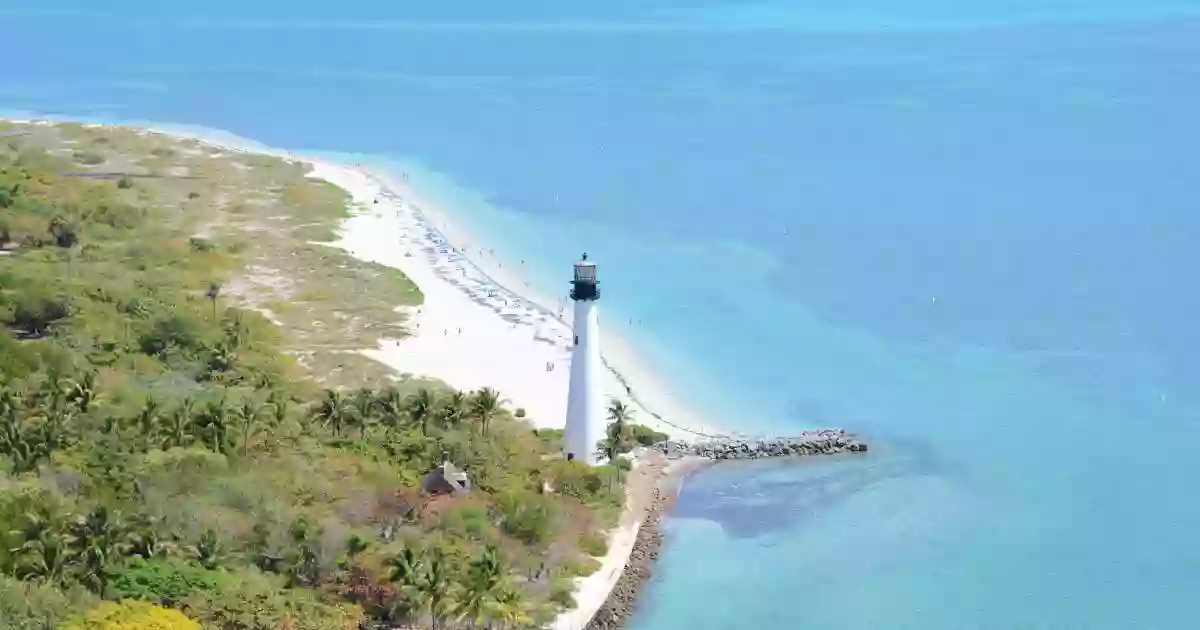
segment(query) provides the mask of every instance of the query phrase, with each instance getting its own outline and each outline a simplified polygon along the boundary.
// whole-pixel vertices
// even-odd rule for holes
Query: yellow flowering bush
[[[145,602],[130,600],[119,602],[104,602],[82,615],[69,619],[60,626],[59,630],[201,630],[200,625],[180,612]]]

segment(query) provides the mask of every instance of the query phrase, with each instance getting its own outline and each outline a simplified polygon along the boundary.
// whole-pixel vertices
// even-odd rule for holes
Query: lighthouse
[[[600,357],[598,315],[599,290],[595,263],[588,261],[586,252],[575,265],[570,296],[574,302],[573,341],[566,421],[564,435],[564,455],[569,460],[579,460],[595,465],[602,459],[597,443],[605,437],[605,429],[600,384],[602,366]]]

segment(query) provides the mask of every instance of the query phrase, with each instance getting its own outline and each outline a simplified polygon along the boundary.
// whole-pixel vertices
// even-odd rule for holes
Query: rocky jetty
[[[850,452],[864,452],[868,450],[867,444],[842,429],[818,429],[804,432],[792,437],[746,438],[737,437],[720,438],[692,443],[681,441],[667,441],[656,444],[653,448],[671,458],[676,458],[689,455],[703,457],[716,461],[729,460],[743,460],[775,457],[829,455]]]
[[[691,471],[715,461],[859,453],[869,450],[866,443],[842,429],[821,429],[804,432],[796,436],[763,438],[727,437],[708,439],[692,443],[671,440],[659,443],[649,448],[671,460],[673,471],[663,474],[653,491],[652,499],[646,509],[625,569],[604,603],[586,626],[584,630],[617,630],[625,628],[634,610],[637,599],[650,577],[664,541],[660,522],[676,497],[678,480]]]

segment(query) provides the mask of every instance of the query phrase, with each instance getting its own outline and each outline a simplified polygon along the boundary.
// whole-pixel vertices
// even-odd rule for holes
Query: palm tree
[[[39,438],[47,450],[47,455],[52,451],[65,445],[68,437],[66,429],[73,415],[73,410],[65,405],[42,409],[42,417],[43,421],[38,428]]]
[[[347,403],[341,392],[334,390],[326,390],[326,395],[318,407],[314,415],[316,419],[329,427],[335,435],[340,437],[342,429],[346,424],[350,414]]]
[[[153,436],[157,429],[160,419],[160,403],[153,395],[149,395],[145,398],[143,406],[138,415],[136,421],[142,436],[149,440]]]
[[[620,454],[628,451],[631,434],[631,421],[634,415],[634,410],[630,408],[621,401],[613,398],[608,410],[608,418],[610,422],[606,431],[606,436],[601,445],[601,450],[611,463],[615,463],[617,458]]]
[[[206,528],[195,545],[191,547],[191,552],[198,564],[206,569],[212,570],[219,567],[224,557],[224,551],[220,542],[219,538],[214,530],[210,528]]]
[[[237,362],[237,356],[232,347],[223,341],[215,344],[210,349],[207,365],[209,378],[215,381],[228,380],[228,373],[233,370]]]
[[[526,600],[520,590],[506,586],[500,588],[498,593],[494,597],[494,604],[488,616],[501,622],[501,628],[509,628],[521,626],[530,623],[532,619],[527,612]]]
[[[468,395],[461,391],[456,390],[444,398],[440,413],[441,422],[448,428],[456,427],[462,424],[467,418],[471,412],[470,405],[471,401]]]
[[[159,429],[160,437],[160,448],[165,450],[174,447],[182,447],[190,443],[193,438],[191,431],[196,416],[194,400],[189,397],[180,402],[166,418],[165,422],[161,424]]]
[[[241,455],[244,459],[247,455],[250,442],[257,432],[263,410],[262,406],[247,397],[235,412],[235,420],[240,431]]]
[[[267,400],[267,405],[271,411],[271,429],[276,430],[280,428],[286,422],[290,406],[290,399],[286,394],[277,389],[272,389]]]
[[[450,567],[444,553],[440,547],[434,547],[429,560],[426,564],[426,568],[420,588],[428,607],[433,630],[440,630],[443,620],[453,612],[452,590],[455,585],[450,572]]]
[[[96,400],[97,394],[95,387],[96,371],[87,371],[79,381],[72,383],[68,395],[68,401],[75,405],[80,414],[86,414],[91,406]]]
[[[85,516],[78,517],[70,529],[68,540],[70,550],[79,563],[80,581],[97,594],[104,595],[109,576],[109,564],[112,559],[122,557],[122,551],[124,535],[117,516],[111,515],[103,505],[97,505]]]
[[[24,407],[24,397],[17,391],[8,387],[0,386],[0,420],[13,424],[17,424],[21,413]]]
[[[59,371],[53,367],[46,369],[46,377],[40,389],[35,397],[38,404],[47,409],[56,409],[60,408],[66,399],[68,390],[60,375]]]
[[[59,583],[65,576],[69,560],[68,540],[60,532],[52,515],[44,507],[25,513],[21,528],[12,532],[20,542],[20,546],[13,551],[15,558],[15,575],[20,579],[42,581],[48,583]]]
[[[49,457],[52,449],[60,443],[62,425],[66,423],[64,416],[68,410],[51,411],[43,410],[48,414],[45,422],[32,428],[23,423],[27,414],[26,402],[18,392],[4,388],[0,393],[0,453],[7,455],[10,461],[12,474],[18,475],[36,470],[40,460]]]
[[[78,234],[74,226],[73,226],[60,216],[56,216],[51,221],[49,225],[48,230],[53,237],[57,246],[67,250],[68,273],[68,277],[73,276],[73,262],[72,249],[78,242]]]
[[[127,550],[130,555],[137,555],[147,560],[166,556],[172,549],[170,542],[162,539],[160,533],[162,518],[144,514],[136,514],[131,520],[127,529]]]
[[[421,427],[422,435],[428,436],[428,424],[437,415],[437,403],[435,394],[429,388],[422,388],[407,400],[407,414],[411,421]]]
[[[212,305],[213,321],[217,320],[216,311],[217,313],[217,299],[219,298],[221,290],[221,285],[217,282],[211,282],[207,288],[205,295],[206,298],[209,299]]]
[[[357,534],[352,534],[347,540],[345,546],[346,556],[348,560],[352,560],[369,548],[370,544],[369,540],[363,538]]]
[[[389,617],[396,622],[402,614],[405,618],[414,615],[424,608],[427,601],[422,587],[425,571],[425,552],[414,550],[411,546],[407,546],[387,560],[386,564],[389,569],[389,581],[397,586],[398,595],[389,612]]]
[[[240,348],[249,340],[250,332],[249,328],[241,311],[236,311],[231,318],[228,318],[225,323],[225,329],[226,339],[229,345],[232,349],[236,349]]]
[[[628,406],[623,401],[613,398],[608,409],[608,419],[614,423],[619,423],[623,426],[630,424],[635,414],[634,410]]]
[[[229,428],[231,411],[225,398],[223,397],[214,401],[210,401],[195,419],[194,423],[208,448],[214,452],[219,453],[225,452],[229,446]]]
[[[374,421],[376,405],[376,398],[374,392],[368,388],[360,388],[355,393],[352,399],[351,404],[353,408],[353,421],[359,430],[361,438],[365,436],[370,426]]]
[[[377,393],[376,404],[380,411],[381,421],[389,432],[398,429],[405,412],[405,401],[403,395],[394,387],[389,387]]]
[[[503,582],[505,570],[500,560],[495,546],[488,543],[479,557],[470,561],[458,622],[469,620],[471,629],[484,623],[488,616],[489,608],[494,602]]]
[[[319,557],[316,548],[320,534],[319,530],[315,531],[302,516],[292,523],[289,532],[291,539],[291,550],[286,557],[289,586],[311,586],[319,583],[321,570]]]
[[[482,433],[486,435],[491,421],[502,408],[503,402],[498,392],[494,388],[486,387],[479,390],[473,394],[471,406],[472,414],[480,425]]]

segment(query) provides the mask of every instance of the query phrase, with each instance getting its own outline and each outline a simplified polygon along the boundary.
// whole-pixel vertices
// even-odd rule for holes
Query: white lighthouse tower
[[[602,459],[597,444],[605,437],[604,410],[600,385],[602,370],[599,342],[598,309],[599,290],[595,264],[588,261],[586,252],[574,266],[574,275],[570,297],[575,301],[573,328],[574,335],[564,440],[564,454],[568,460],[579,460],[595,465]]]

